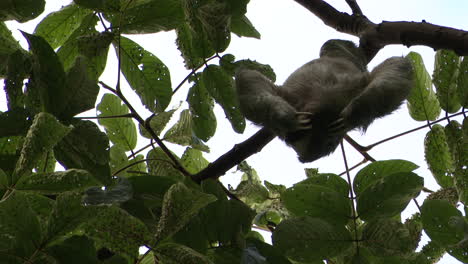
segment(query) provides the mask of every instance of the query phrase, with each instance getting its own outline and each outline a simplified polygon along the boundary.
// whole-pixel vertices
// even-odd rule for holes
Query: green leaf
[[[285,220],[278,225],[273,233],[272,238],[273,244],[275,248],[292,260],[302,262],[311,262],[316,260],[329,259],[340,254],[349,248],[353,244],[350,232],[343,226],[335,226],[321,219],[308,217],[301,217]]]
[[[261,255],[265,257],[268,264],[291,264],[291,262],[283,255],[271,245],[267,243],[265,243],[257,239],[248,238],[247,243],[248,245],[252,245],[258,250]]]
[[[29,116],[29,113],[25,110],[21,108],[17,108],[6,112],[0,113],[0,127],[2,128],[0,131],[0,137],[4,137],[20,135],[25,135],[32,123]]]
[[[56,259],[58,263],[77,264],[87,263],[88,264],[98,264],[97,253],[94,245],[94,241],[89,238],[85,236],[79,236],[75,235],[67,239],[60,244],[54,245],[45,249],[46,254],[50,255]]]
[[[436,124],[431,127],[431,129],[426,135],[424,144],[425,150],[425,157],[430,170],[439,185],[445,188],[453,186],[453,181],[454,163],[447,143],[447,139],[445,134],[444,129],[440,124]]]
[[[82,40],[80,37],[84,37],[89,35],[98,34],[95,28],[98,21],[98,17],[94,14],[90,14],[83,18],[80,26],[71,34],[66,42],[61,46],[57,52],[57,54],[65,70],[67,72],[74,63],[76,59],[79,54],[79,47]],[[98,47],[99,43],[91,43],[87,45]],[[103,51],[101,56],[107,58],[107,52]]]
[[[151,150],[147,153],[147,162],[148,172],[153,175],[160,176],[165,176],[173,179],[180,180],[184,179],[185,176],[178,170],[174,166],[173,162],[160,147],[158,147]],[[171,154],[177,159],[179,158],[173,153]]]
[[[141,221],[127,213],[127,212],[115,206],[108,207],[97,207],[93,219],[87,222],[84,228],[86,233],[97,241],[101,245],[116,253],[121,254],[134,260],[138,255],[138,250],[141,244],[149,244],[150,234],[147,228]]]
[[[259,39],[261,38],[261,34],[257,31],[249,19],[248,19],[245,15],[240,17],[232,19],[230,27],[231,31],[240,37],[244,36],[245,37],[249,37]]]
[[[410,161],[402,160],[386,160],[374,162],[368,165],[359,171],[353,181],[353,186],[354,192],[358,195],[362,193],[366,188],[380,181],[387,176],[394,173],[401,172],[410,172],[420,167]]]
[[[285,207],[295,216],[303,216],[318,217],[327,221],[330,223],[345,225],[350,220],[351,206],[350,201],[347,194],[344,195],[329,188],[313,184],[298,184],[288,189],[281,195],[281,199]]]
[[[181,6],[183,1],[175,0],[148,0],[146,1],[132,1],[127,4],[123,4],[124,10],[122,10],[124,15],[120,13],[106,14],[106,19],[112,22],[113,26],[118,26],[121,30],[122,33],[129,34],[139,34],[156,33],[162,31],[169,31],[177,27],[184,19],[184,14]]]
[[[194,174],[198,173],[199,172],[208,166],[209,162],[203,157],[203,153],[197,149],[187,148],[182,156],[181,161],[181,162],[183,166],[189,173]]]
[[[210,65],[205,68],[202,74],[202,76],[205,86],[210,94],[216,101],[216,102],[222,106],[224,111],[234,130],[238,133],[242,133],[245,128],[245,120],[239,108],[237,97],[235,90],[233,81],[231,77],[220,67],[216,65]]]
[[[15,20],[21,23],[31,20],[35,18],[41,14],[44,10],[45,4],[45,0],[17,0],[13,1],[0,1],[0,21]]]
[[[54,116],[46,113],[39,113],[34,118],[33,122],[26,135],[19,159],[16,164],[15,170],[12,176],[12,183],[16,183],[20,178],[31,173],[31,170],[37,165],[37,161],[41,158],[43,153],[50,150],[67,134],[73,129],[63,125],[57,121]]]
[[[37,215],[35,213],[31,208],[29,203],[25,194],[15,191],[8,198],[4,199],[0,203],[0,249],[0,260],[9,257],[10,255],[28,259],[38,249],[37,247],[41,244],[43,237]]]
[[[189,109],[192,117],[193,123],[192,129],[196,136],[206,142],[214,135],[217,126],[216,117],[213,111],[214,101],[207,91],[200,74],[197,74],[193,77],[197,79],[196,80],[193,85],[188,92],[187,101],[189,104]]]
[[[91,186],[97,185],[98,183],[89,172],[83,170],[71,169],[71,170],[48,173],[44,173],[32,174],[26,177],[21,178],[16,185],[16,189],[21,190],[27,190],[42,193],[51,194],[55,194],[67,191],[77,190],[78,191],[83,190]]]
[[[404,257],[410,254],[413,250],[412,245],[412,241],[409,230],[400,222],[394,219],[388,218],[381,218],[366,223],[362,232],[362,237],[363,243],[375,256],[384,257],[397,256]]]
[[[162,210],[162,215],[160,219],[155,237],[155,241],[169,237],[178,231],[186,225],[192,217],[196,215],[200,209],[215,201],[216,197],[212,195],[203,193],[194,189],[190,189],[180,182],[176,184],[172,185],[165,195]]]
[[[24,37],[27,39],[34,57],[33,68],[33,74],[32,81],[36,90],[38,88],[42,109],[59,117],[68,102],[68,90],[66,86],[66,76],[61,63],[57,55],[49,44],[42,37],[28,34],[22,31]]]
[[[100,125],[104,126],[107,134],[109,138],[114,144],[118,144],[122,146],[126,151],[134,149],[136,147],[137,139],[137,134],[135,125],[131,118],[125,117],[119,117],[111,118],[109,117],[124,115],[129,113],[128,107],[124,104],[121,104],[121,100],[116,96],[112,94],[104,94],[100,102],[97,106],[97,110],[99,111],[98,117],[101,117],[98,121]],[[101,118],[106,116],[107,118]]]
[[[63,166],[67,169],[75,168],[89,171],[95,179],[99,180],[102,184],[107,185],[111,184],[111,177],[109,163],[109,140],[104,132],[100,131],[97,125],[91,121],[75,120],[72,123],[74,127],[73,129],[54,149],[56,158],[60,163]]]
[[[309,174],[307,179],[297,183],[293,185],[295,186],[312,184],[317,185],[331,189],[343,196],[348,198],[350,187],[346,180],[335,174],[327,173],[319,173],[319,174],[311,176],[309,176]],[[307,168],[306,171],[308,171]]]
[[[414,72],[414,84],[412,89],[408,98],[407,97],[408,103],[407,104],[409,112],[412,118],[417,121],[434,120],[439,116],[441,109],[437,98],[432,87],[431,78],[424,65],[421,55],[415,52],[410,52],[406,57],[411,61],[413,66]]]
[[[421,208],[421,214],[424,230],[431,239],[432,240],[444,246],[453,246],[460,242],[465,237],[463,230],[458,228],[454,223],[459,217],[463,218],[462,213],[458,210],[446,200],[426,200]]]
[[[151,118],[149,122],[149,125],[156,135],[159,135],[163,129],[164,129],[174,113],[177,109],[177,108],[164,112],[155,113]],[[139,129],[140,133],[143,137],[151,139],[153,138],[149,132],[140,124],[139,125]]]
[[[468,149],[468,118],[465,118],[463,122],[462,129],[462,135],[461,139],[457,137],[456,139],[456,145],[458,149],[455,161],[456,162],[455,173],[455,186],[457,189],[459,196],[459,200],[465,204],[468,204],[468,167],[465,165],[468,164],[468,151],[465,150]],[[449,141],[453,137],[449,134],[447,134]]]
[[[75,115],[94,108],[99,91],[99,87],[96,80],[88,75],[88,66],[89,60],[84,57],[78,57],[72,67],[67,74],[66,87],[68,88],[67,101],[62,113],[59,115],[64,119],[72,118]]]
[[[206,35],[202,32],[195,32],[187,23],[183,23],[176,28],[177,37],[176,41],[178,48],[181,52],[184,59],[185,67],[188,69],[195,69],[204,63],[204,59],[207,58],[215,53],[214,49],[211,46]]]
[[[398,172],[389,175],[383,178],[364,189],[362,193],[357,196],[357,211],[359,216],[362,220],[369,221],[379,218],[392,217],[401,213],[412,199],[418,196],[423,186],[423,178],[411,172]]]
[[[463,107],[468,108],[468,56],[463,56],[463,60],[460,64],[458,77],[457,82],[457,94],[461,104]]]
[[[157,247],[156,252],[157,257],[164,262],[168,261],[168,263],[185,263],[190,264],[188,263],[212,264],[212,262],[205,256],[199,253],[193,249],[189,247],[183,245],[172,243],[166,243],[161,246]]]
[[[164,110],[168,105],[172,96],[172,92],[169,68],[154,55],[144,49],[138,44],[127,38],[121,37],[119,43],[114,42],[114,46],[121,62],[121,70],[131,87],[136,92],[147,109],[153,112],[158,112]]]
[[[192,126],[193,122],[192,117],[187,109],[181,112],[180,115],[179,121],[165,133],[164,138],[166,141],[185,146],[189,145],[197,149],[207,152],[209,152],[209,148],[199,139],[193,134],[192,130]]]
[[[7,64],[3,64],[7,67],[6,73],[5,84],[4,89],[6,94],[7,104],[8,109],[12,110],[17,109],[22,109],[24,106],[24,102],[25,96],[23,92],[23,84],[24,80],[29,76],[31,68],[31,55],[25,52],[21,49],[19,49],[14,52],[8,56]],[[0,59],[2,57],[0,54]]]
[[[132,196],[132,186],[128,180],[124,178],[117,178],[119,179],[117,184],[104,189],[100,187],[94,187],[87,189],[83,198],[83,202],[87,205],[109,205],[121,203],[129,200]]]
[[[100,75],[102,74],[105,68],[107,61],[107,57],[109,49],[110,44],[114,38],[114,34],[110,32],[93,32],[86,35],[82,35],[77,38],[78,52],[88,58],[87,68],[89,77],[94,80],[98,80]]]
[[[9,29],[4,22],[0,22],[0,57],[5,58],[9,55],[18,50],[22,50],[21,46],[17,40],[13,37],[12,33]],[[1,10],[0,13],[1,15]]]
[[[457,81],[459,73],[460,57],[450,50],[438,50],[435,55],[435,61],[433,77],[433,81],[437,91],[436,95],[439,101],[441,108],[450,113],[456,112],[460,107],[460,102],[457,95]]]
[[[108,12],[118,12],[120,8],[120,1],[118,0],[73,0],[76,4],[86,8],[93,9],[93,10],[103,12],[101,11]]]
[[[50,13],[37,25],[34,31],[35,35],[43,37],[50,45],[54,49],[55,49],[62,45],[73,33],[73,31],[80,27],[81,23],[86,16],[92,13],[92,11],[88,9],[82,8],[72,3],[62,8],[58,11]]]

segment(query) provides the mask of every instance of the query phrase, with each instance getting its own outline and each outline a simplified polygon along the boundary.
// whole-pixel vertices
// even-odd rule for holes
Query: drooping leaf
[[[439,200],[426,200],[421,208],[421,214],[424,230],[431,239],[442,245],[453,246],[460,242],[466,235],[464,230],[457,227],[456,223],[461,217],[461,221],[466,221],[458,210],[446,200]]]
[[[27,39],[34,57],[33,68],[33,76],[32,81],[34,85],[32,89],[37,89],[43,111],[51,113],[57,116],[61,114],[66,105],[68,97],[68,90],[66,86],[66,76],[62,65],[57,55],[49,44],[42,37],[29,34],[23,32],[23,36]]]
[[[46,240],[50,246],[55,241],[60,240],[64,236],[75,230],[79,226],[90,219],[94,214],[94,210],[91,208],[83,206],[80,194],[72,193],[64,193],[57,197],[53,210],[49,217],[48,222],[46,236]]]
[[[400,222],[394,219],[388,218],[380,218],[366,223],[363,229],[362,239],[365,246],[375,255],[380,257],[399,256],[403,257],[408,255],[413,251],[412,246],[412,242],[409,230]]]
[[[13,37],[12,33],[9,29],[4,22],[0,22],[0,58],[5,58],[9,55],[18,50],[22,50],[21,46],[17,40]]]
[[[97,264],[98,262],[96,250],[94,245],[94,241],[89,238],[85,236],[79,236],[75,235],[67,239],[61,243],[50,247],[45,249],[45,252],[49,255],[53,256],[59,263],[79,264],[83,263],[92,264]]]
[[[184,179],[184,175],[180,171],[175,168],[175,164],[173,162],[166,154],[161,148],[158,147],[151,150],[147,153],[147,165],[149,173],[153,175],[160,176],[165,176],[173,179],[180,180]],[[178,160],[178,156],[173,153],[171,154]]]
[[[399,172],[388,175],[364,189],[362,193],[357,196],[357,211],[359,218],[368,221],[384,217],[392,217],[401,213],[412,199],[418,196],[423,186],[423,178],[411,172]]]
[[[141,244],[149,244],[150,234],[145,225],[139,220],[120,208],[115,206],[111,206],[109,207],[101,207],[95,208],[95,215],[91,220],[87,222],[84,228],[86,234],[93,238],[101,245],[112,251],[135,260],[138,255],[138,250]]]
[[[200,75],[201,74],[197,74],[193,77],[197,79],[196,80],[193,85],[190,89],[187,97],[187,101],[189,104],[189,109],[192,117],[193,123],[192,129],[196,136],[206,142],[214,135],[217,126],[216,117],[213,111],[214,103],[213,98],[209,94],[204,85],[203,80]]]
[[[331,189],[344,197],[346,197],[349,195],[349,191],[350,187],[346,180],[335,174],[327,173],[319,173],[310,177],[309,174],[307,179],[297,183],[293,185],[295,186],[312,184],[317,185]],[[309,171],[310,170],[306,169],[306,174],[308,170]]]
[[[434,91],[432,87],[432,83],[431,78],[424,65],[421,55],[415,52],[410,52],[406,57],[411,61],[413,66],[414,72],[414,84],[409,96],[407,97],[408,102],[407,104],[409,112],[412,118],[417,121],[434,120],[439,116],[441,109],[438,101]]]
[[[155,113],[151,118],[149,121],[149,125],[155,134],[159,136],[162,130],[164,129],[174,113],[177,109],[177,108],[164,112]],[[151,134],[140,124],[139,123],[139,128],[140,134],[144,137],[148,138],[152,138]]]
[[[56,159],[67,169],[73,168],[86,170],[91,173],[93,177],[105,185],[111,184],[111,177],[109,163],[109,140],[104,132],[100,131],[96,124],[90,121],[74,120],[72,123],[74,127],[72,131],[54,148]]]
[[[67,191],[78,191],[86,189],[87,187],[94,186],[99,184],[89,172],[83,170],[71,169],[72,170],[54,172],[50,173],[44,173],[32,174],[26,177],[21,178],[16,185],[16,189],[21,190],[25,190],[42,193],[49,194],[55,194]]]
[[[192,117],[187,109],[181,112],[180,115],[179,121],[164,134],[164,140],[184,146],[191,146],[194,148],[207,152],[209,152],[209,148],[199,139],[195,136],[192,130],[193,121]]]
[[[463,107],[468,108],[468,56],[464,56],[462,61],[460,64],[457,82],[457,94],[461,104]]]
[[[80,27],[81,23],[86,16],[92,13],[92,11],[81,7],[72,3],[68,5],[63,7],[58,11],[49,13],[36,27],[34,31],[35,35],[43,37],[49,44],[53,49],[55,49],[62,45],[73,33],[73,31]]]
[[[36,162],[40,159],[43,153],[50,150],[67,134],[73,129],[63,125],[55,119],[55,117],[47,113],[39,113],[34,118],[33,122],[26,135],[19,159],[16,164],[15,170],[12,176],[12,183],[16,183],[20,178],[31,173],[31,170],[36,166]]]
[[[344,195],[329,188],[313,184],[298,184],[288,189],[281,195],[281,199],[288,210],[290,212],[295,216],[304,216],[317,217],[325,220],[331,223],[343,225],[347,223],[351,216],[351,205],[347,194]]]
[[[183,18],[182,1],[174,0],[150,0],[148,1],[132,1],[124,5],[123,15],[119,13],[106,14],[106,18],[114,25],[120,28],[122,33],[129,34],[139,34],[156,33],[162,31],[169,31],[173,29],[178,25],[183,22]]]
[[[17,0],[13,1],[3,1],[0,5],[0,21],[15,20],[21,23],[31,20],[35,18],[41,14],[44,10],[45,4],[45,0]]]
[[[91,109],[94,108],[98,93],[99,93],[99,87],[96,80],[92,77],[88,75],[88,65],[90,61],[84,57],[78,57],[73,65],[67,74],[66,81],[66,86],[68,89],[66,104],[60,116],[64,119],[70,118],[78,114]]]
[[[437,50],[435,57],[435,61],[433,77],[433,81],[437,91],[436,95],[441,107],[446,111],[450,113],[456,112],[460,107],[460,102],[458,98],[457,89],[457,81],[459,73],[460,57],[456,55],[454,51],[448,50]]]
[[[194,69],[200,66],[204,62],[204,58],[207,58],[215,53],[214,49],[211,46],[206,35],[202,32],[197,32],[193,31],[191,27],[187,23],[183,23],[176,28],[177,37],[176,44],[181,52],[184,59],[185,67],[188,69]]]
[[[31,208],[25,194],[18,192],[13,192],[8,198],[0,202],[0,249],[0,259],[8,259],[9,256],[15,256],[20,258],[29,259],[38,248],[38,245],[42,242],[43,236],[37,215],[35,213]]]
[[[87,69],[89,77],[94,80],[98,80],[100,76],[104,70],[107,62],[107,57],[109,49],[110,44],[114,38],[114,34],[109,32],[91,32],[91,33],[77,37],[76,40],[78,48],[78,53],[88,58]]]
[[[431,129],[426,135],[424,144],[425,150],[425,157],[430,170],[439,185],[446,188],[453,186],[454,163],[447,143],[447,139],[445,134],[444,129],[440,124],[434,124]]]
[[[164,197],[162,212],[162,215],[159,222],[156,236],[156,241],[169,237],[178,231],[187,224],[190,219],[197,214],[200,209],[215,201],[216,197],[212,195],[203,193],[194,189],[190,189],[180,182],[172,186],[167,192]]]
[[[242,133],[245,128],[245,120],[241,112],[240,113],[239,105],[232,78],[220,67],[215,65],[210,65],[206,67],[202,74],[203,81],[207,89],[210,94],[216,101],[216,102],[222,106],[224,111],[234,130],[238,133]]]
[[[127,38],[121,37],[119,43],[114,42],[114,46],[121,62],[121,70],[133,90],[136,92],[147,109],[153,112],[158,112],[164,110],[168,105],[171,99],[172,94],[172,90],[169,70],[164,63],[151,53],[142,48],[140,45]]]
[[[273,246],[292,260],[303,262],[310,262],[327,258],[327,259],[338,255],[349,248],[352,244],[351,235],[347,229],[343,226],[333,225],[319,218],[303,217],[287,219],[280,223],[276,228],[272,236]]]
[[[394,173],[399,172],[410,172],[420,167],[410,161],[402,160],[386,160],[374,162],[368,165],[359,171],[355,177],[353,183],[354,192],[358,195],[364,191],[368,187],[380,181],[387,176]]]
[[[24,89],[23,81],[29,76],[31,67],[31,55],[26,53],[21,49],[19,49],[14,52],[8,56],[8,59],[6,64],[6,74],[4,90],[5,90],[7,102],[7,106],[9,110],[20,109],[24,107],[24,99],[23,87]],[[2,57],[0,54],[0,59]]]
[[[203,153],[199,150],[191,148],[187,148],[182,156],[181,161],[181,162],[183,166],[189,173],[194,174],[198,173],[200,171],[208,166],[209,162],[203,157]]]
[[[241,37],[243,36],[245,37],[249,37],[253,38],[260,39],[261,35],[260,34],[255,28],[249,19],[245,16],[242,16],[237,18],[233,18],[231,22],[230,29],[232,32]]]
[[[107,134],[109,138],[114,144],[118,144],[126,150],[131,150],[135,148],[137,140],[137,134],[135,125],[130,117],[117,117],[129,113],[128,107],[124,104],[122,104],[121,100],[116,96],[112,94],[104,94],[100,102],[97,106],[97,110],[100,112],[97,116],[102,117],[98,120],[99,124],[105,127]],[[109,118],[115,116],[115,118]],[[101,118],[106,116],[107,118]]]

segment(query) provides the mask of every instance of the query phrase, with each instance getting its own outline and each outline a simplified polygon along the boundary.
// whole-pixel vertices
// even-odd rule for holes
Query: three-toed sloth
[[[364,131],[375,119],[386,115],[397,109],[408,95],[413,84],[413,72],[411,63],[403,57],[392,57],[386,60],[369,73],[366,66],[367,61],[362,51],[353,42],[342,40],[329,40],[321,48],[320,57],[304,65],[291,74],[282,86],[277,86],[258,71],[241,68],[236,73],[236,86],[241,110],[247,119],[272,131],[296,151],[301,162],[311,162],[334,151],[346,133],[351,130],[358,128]]]

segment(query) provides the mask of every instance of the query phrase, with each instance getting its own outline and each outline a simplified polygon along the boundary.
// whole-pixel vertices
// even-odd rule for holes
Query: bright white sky
[[[261,40],[233,37],[230,47],[226,52],[234,54],[237,59],[252,59],[272,66],[277,75],[277,83],[281,84],[294,70],[310,60],[317,58],[320,47],[326,40],[334,38],[348,39],[357,42],[357,38],[339,33],[325,25],[315,16],[292,0],[251,0],[247,15],[262,36]],[[466,15],[468,8],[468,2],[457,0],[400,0],[386,1],[358,0],[362,10],[375,24],[383,20],[392,21],[422,21],[467,30]],[[246,161],[257,170],[260,177],[273,183],[289,186],[305,178],[303,168],[319,168],[320,172],[342,173],[345,169],[340,149],[332,155],[312,163],[302,164],[297,161],[295,152],[276,138],[260,152],[252,156]],[[369,154],[378,160],[387,159],[405,159],[413,162],[422,167],[415,172],[425,178],[425,187],[436,191],[438,187],[427,169],[423,151],[423,139],[427,130],[423,130],[376,147]],[[175,32],[166,32],[153,35],[130,36],[138,43],[161,59],[170,68],[173,88],[187,76],[188,72],[184,67],[180,54],[175,45]],[[365,135],[355,132],[349,134],[362,145],[366,145],[424,124],[413,121],[406,113],[406,109],[403,107],[395,113],[373,123]],[[244,134],[240,135],[233,132],[219,107],[217,112],[218,122],[217,134],[208,142],[212,152],[204,156],[211,162],[233,147],[234,143],[240,143],[260,129],[249,123]],[[388,46],[379,53],[369,65],[370,69],[390,56],[404,56],[410,51],[417,51],[423,56],[428,72],[433,73],[434,50],[426,47],[413,47],[409,49],[400,45]],[[111,48],[107,69],[101,79],[111,86],[115,84],[117,70],[114,52]],[[35,26],[43,17],[21,25],[9,22],[8,25],[18,39],[23,39],[16,29],[32,33]],[[349,166],[361,161],[362,157],[349,146],[345,146]],[[222,179],[225,184],[236,185],[241,176],[231,170]],[[57,9],[71,1],[56,1],[48,0],[45,14]],[[344,0],[329,0],[328,3],[343,12],[351,12]],[[189,86],[185,85],[174,98],[171,105],[178,105],[180,101],[184,101]],[[128,89],[123,92],[136,107],[140,100]],[[404,213],[405,219],[417,210],[412,202]],[[446,255],[440,263],[458,263],[454,258]],[[4,96],[0,95],[0,110],[5,110]],[[143,107],[137,107],[145,117],[150,115]],[[144,146],[149,142],[142,138],[137,145]],[[182,153],[184,148],[173,146],[176,153]],[[84,115],[88,116],[95,114],[91,112]],[[423,197],[417,200],[422,204]],[[24,39],[22,45],[27,49]]]

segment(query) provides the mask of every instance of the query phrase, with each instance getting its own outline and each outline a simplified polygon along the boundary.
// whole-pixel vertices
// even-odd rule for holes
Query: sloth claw
[[[298,126],[298,130],[304,130],[311,129],[312,127],[312,117],[315,115],[309,112],[296,112],[296,119]]]

